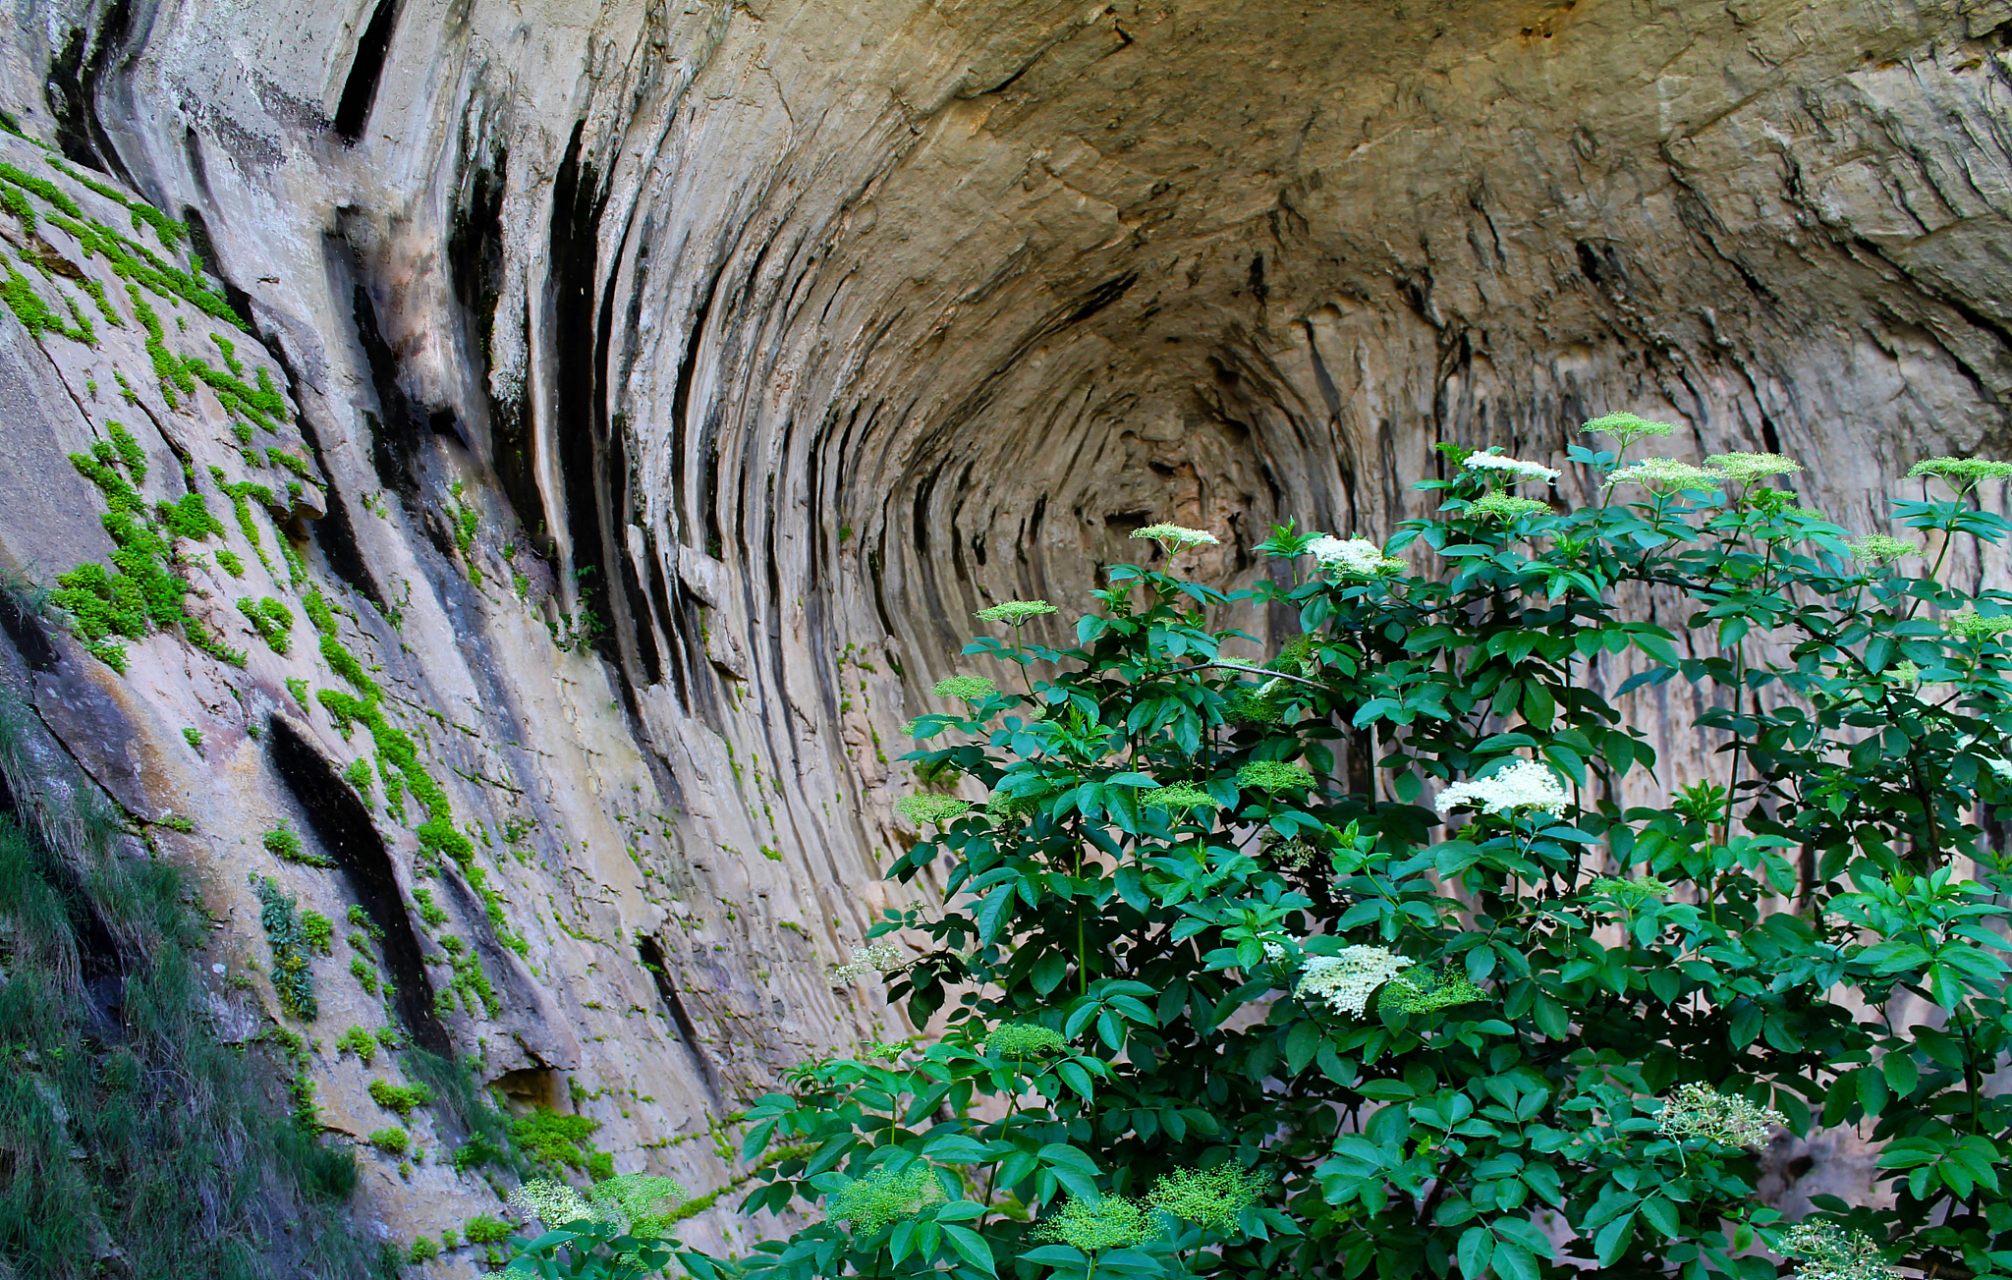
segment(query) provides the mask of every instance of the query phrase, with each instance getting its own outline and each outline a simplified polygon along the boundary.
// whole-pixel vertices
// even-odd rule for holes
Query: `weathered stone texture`
[[[497,946],[480,896],[451,868],[433,888],[493,974],[502,1009],[449,1017],[445,1033],[520,1091],[595,1114],[621,1168],[662,1167],[705,1187],[730,1173],[705,1140],[666,1148],[803,1054],[883,1028],[885,1010],[824,976],[892,897],[874,867],[897,841],[898,727],[952,669],[972,609],[1032,594],[1072,607],[1143,522],[1175,518],[1223,536],[1206,572],[1234,579],[1273,520],[1379,535],[1410,511],[1439,441],[1497,445],[1559,465],[1578,421],[1620,407],[1684,423],[1683,451],[1773,448],[1805,459],[1812,499],[1865,526],[1917,456],[2005,446],[2012,379],[2012,5],[2002,0],[1407,0],[1372,4],[721,2],[67,3],[0,13],[0,99],[27,130],[195,225],[279,371],[325,491],[287,523],[312,579],[343,604],[340,638],[373,665],[446,786],[527,955]],[[286,659],[255,643],[230,608],[238,583],[198,579],[252,663],[240,673],[155,638],[122,684],[64,646],[63,687],[119,701],[117,733],[49,705],[50,724],[122,801],[191,814],[202,837],[176,847],[213,876],[217,905],[248,921],[247,869],[275,875],[331,913],[357,893],[342,877],[272,863],[257,835],[307,802],[248,728],[281,715],[334,768],[362,750],[283,682],[338,685],[305,633]],[[168,408],[131,329],[105,332],[99,354],[51,337],[41,357],[11,328],[0,344],[8,481],[0,538],[11,567],[49,571],[102,552],[87,491],[49,459],[103,425],[81,383],[124,368],[164,451],[235,466],[219,407]],[[486,1193],[432,1164],[407,1184],[384,1172],[372,1203],[394,1235],[463,1219]],[[325,1034],[330,1121],[358,1133],[381,1122]],[[421,886],[409,829],[379,821],[401,900]],[[361,991],[330,996],[326,1028],[370,1012]],[[641,963],[639,935],[665,960],[662,985]],[[588,612],[607,630],[561,648]],[[1696,744],[1666,740],[1680,777]]]

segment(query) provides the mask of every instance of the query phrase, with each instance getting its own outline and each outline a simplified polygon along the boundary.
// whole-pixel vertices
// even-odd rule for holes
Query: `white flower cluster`
[[[1500,815],[1532,810],[1559,812],[1569,799],[1557,777],[1547,766],[1535,761],[1519,760],[1490,777],[1451,785],[1441,791],[1435,801],[1435,808],[1443,818],[1455,808],[1469,807]]]
[[[1312,555],[1325,567],[1350,577],[1371,578],[1403,571],[1405,562],[1385,555],[1381,547],[1368,539],[1360,538],[1339,539],[1322,534],[1307,544],[1303,552]]]
[[[884,972],[898,966],[903,958],[901,951],[893,945],[881,941],[853,948],[851,962],[833,967],[833,976],[840,981],[852,981],[870,972]]]
[[[533,1179],[522,1184],[509,1194],[508,1203],[526,1222],[535,1219],[547,1229],[555,1229],[568,1222],[590,1220],[594,1215],[592,1209],[573,1187],[550,1179]]]
[[[1324,1001],[1336,1012],[1360,1018],[1374,991],[1414,962],[1385,948],[1367,945],[1355,945],[1345,948],[1338,956],[1312,956],[1307,958],[1294,993],[1300,999]]]
[[[1541,481],[1548,484],[1556,481],[1561,471],[1533,462],[1517,459],[1493,452],[1478,452],[1467,455],[1462,465],[1472,469],[1495,473],[1500,481],[1513,484],[1524,481]]]

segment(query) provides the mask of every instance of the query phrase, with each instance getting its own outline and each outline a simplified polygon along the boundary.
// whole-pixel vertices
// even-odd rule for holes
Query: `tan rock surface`
[[[793,1061],[888,1025],[872,994],[826,978],[891,895],[874,868],[897,840],[898,734],[988,601],[1039,594],[1071,609],[1145,521],[1174,518],[1223,536],[1206,572],[1232,579],[1273,520],[1380,535],[1403,516],[1442,439],[1560,462],[1579,420],[1619,407],[1685,423],[1684,451],[1775,448],[1807,461],[1812,499],[1866,526],[1914,458],[2005,445],[2012,361],[2010,5],[2003,0],[1576,0],[1332,4],[758,3],[165,4],[111,11],[73,1],[0,14],[0,100],[28,132],[202,229],[203,253],[253,317],[239,350],[285,388],[298,423],[270,441],[311,460],[315,480],[277,523],[254,503],[269,569],[226,515],[247,577],[199,568],[200,609],[249,659],[238,671],[163,636],[138,644],[121,680],[63,641],[35,701],[92,775],[141,816],[187,813],[197,832],[171,846],[204,871],[231,959],[263,956],[247,873],[270,875],[326,915],[363,901],[410,923],[412,974],[443,990],[452,935],[478,955],[497,1005],[382,1004],[351,984],[346,941],[320,962],[319,1076],[330,1122],[355,1133],[384,1124],[334,1035],[390,1016],[482,1060],[489,1077],[596,1117],[619,1168],[667,1171],[704,1190],[732,1175],[706,1126]],[[82,343],[0,337],[0,406],[33,396],[44,416],[9,411],[0,562],[45,574],[103,550],[75,483],[50,459],[122,412],[144,421],[159,483],[190,482],[228,513],[206,469],[247,467],[213,395],[168,405],[132,323]],[[369,747],[285,683],[344,690],[300,617],[286,656],[253,637],[232,604],[240,593],[299,603],[317,586],[475,843],[501,922],[463,870],[424,875],[412,822],[336,806],[334,776]],[[495,1205],[488,1187],[423,1161],[408,1182],[380,1163],[367,1214],[401,1241]],[[339,860],[334,872],[274,860],[261,837],[280,818]],[[169,346],[194,353],[225,327],[194,313]],[[6,159],[43,172],[36,149],[7,139]],[[113,406],[114,366],[139,401]],[[427,926],[418,889],[448,915]]]

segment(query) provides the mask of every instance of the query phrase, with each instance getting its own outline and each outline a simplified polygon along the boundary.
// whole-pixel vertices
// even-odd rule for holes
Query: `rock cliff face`
[[[0,14],[0,99],[23,136],[0,139],[8,311],[0,314],[0,567],[29,584],[119,557],[120,578],[68,587],[147,614],[124,647],[9,606],[3,678],[93,779],[202,880],[223,973],[312,1040],[324,1123],[358,1138],[395,1121],[366,1091],[398,1071],[335,1044],[352,1025],[471,1057],[518,1102],[591,1117],[614,1164],[718,1188],[737,1171],[707,1127],[805,1053],[896,1029],[872,992],[828,977],[890,897],[875,868],[897,842],[898,727],[951,671],[972,609],[1021,595],[1073,605],[1145,522],[1174,518],[1222,537],[1208,574],[1235,579],[1272,520],[1379,536],[1404,516],[1441,440],[1560,462],[1580,420],[1619,407],[1686,424],[1691,449],[1768,448],[1803,458],[1815,500],[1866,525],[1911,460],[2006,445],[2012,377],[2012,4],[2002,0],[1382,0],[1376,3],[643,2],[18,3]],[[496,1202],[413,1113],[422,1160],[371,1157],[364,1216],[387,1239],[458,1224]],[[262,891],[337,921],[329,953],[308,958],[318,1016],[307,1022],[261,924]]]

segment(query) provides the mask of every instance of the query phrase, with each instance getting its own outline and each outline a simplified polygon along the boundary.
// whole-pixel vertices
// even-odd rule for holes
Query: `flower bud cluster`
[[[1758,1106],[1740,1095],[1722,1094],[1707,1085],[1692,1083],[1680,1086],[1665,1102],[1659,1123],[1659,1131],[1666,1136],[1677,1138],[1697,1138],[1710,1143],[1734,1147],[1761,1147],[1769,1141],[1773,1127],[1786,1127],[1788,1121],[1780,1112]]]
[[[870,972],[884,972],[899,966],[903,961],[903,955],[897,947],[883,942],[872,942],[853,949],[851,961],[834,967],[833,974],[836,979],[843,981],[854,980]]]
[[[1798,1261],[1797,1274],[1802,1280],[1898,1280],[1899,1272],[1887,1262],[1873,1241],[1863,1233],[1848,1230],[1825,1220],[1805,1220],[1789,1228],[1782,1237],[1780,1248],[1784,1254]]]

